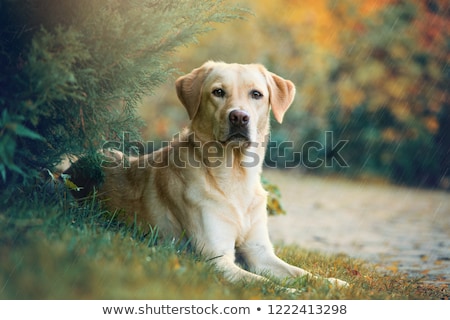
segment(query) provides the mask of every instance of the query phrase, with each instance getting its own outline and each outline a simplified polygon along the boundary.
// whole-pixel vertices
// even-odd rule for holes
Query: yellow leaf
[[[177,256],[173,256],[173,257],[169,259],[169,266],[171,270],[176,270],[180,269],[181,266],[179,260]]]
[[[386,269],[394,273],[397,273],[398,271],[398,262],[394,262],[391,266],[387,266]]]
[[[78,191],[79,191],[84,188],[83,187],[79,187],[73,182],[69,179],[71,178],[70,175],[66,174],[61,174],[61,178],[63,178],[64,183],[67,188],[71,190]]]

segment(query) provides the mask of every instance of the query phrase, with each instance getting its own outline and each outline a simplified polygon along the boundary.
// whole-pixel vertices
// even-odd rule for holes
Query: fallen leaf
[[[349,269],[347,269],[349,273],[353,276],[361,277],[361,273],[357,270],[348,268]]]

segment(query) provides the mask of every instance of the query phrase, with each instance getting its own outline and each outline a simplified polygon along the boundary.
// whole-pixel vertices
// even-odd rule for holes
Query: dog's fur
[[[129,159],[129,167],[104,168],[105,180],[98,193],[109,209],[123,209],[132,221],[136,216],[138,221],[158,227],[161,236],[172,238],[188,237],[196,249],[211,260],[230,281],[249,280],[268,280],[260,274],[269,274],[279,278],[309,275],[307,271],[287,263],[276,256],[269,238],[267,223],[267,194],[261,185],[260,178],[265,151],[265,140],[269,132],[269,109],[280,124],[295,95],[295,87],[292,82],[284,79],[268,71],[260,64],[243,65],[209,61],[176,81],[177,95],[189,114],[191,121],[187,129],[170,146],[139,158]],[[249,271],[243,269],[235,263],[236,253],[243,258]],[[122,155],[114,151],[112,155],[122,162]],[[330,277],[331,282],[341,285],[346,283]]]

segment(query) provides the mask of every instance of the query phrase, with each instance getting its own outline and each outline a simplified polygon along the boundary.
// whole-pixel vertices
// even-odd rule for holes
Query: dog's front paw
[[[349,287],[349,283],[348,283],[345,281],[339,279],[333,278],[327,278],[327,279],[332,285],[340,288],[345,287]]]

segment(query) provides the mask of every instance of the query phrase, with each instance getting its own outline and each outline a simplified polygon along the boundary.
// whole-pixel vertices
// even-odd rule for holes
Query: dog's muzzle
[[[228,117],[229,123],[228,122],[229,128],[228,133],[226,137],[224,142],[251,142],[250,135],[249,125],[250,121],[250,115],[246,112],[242,110],[234,110],[230,112]]]

